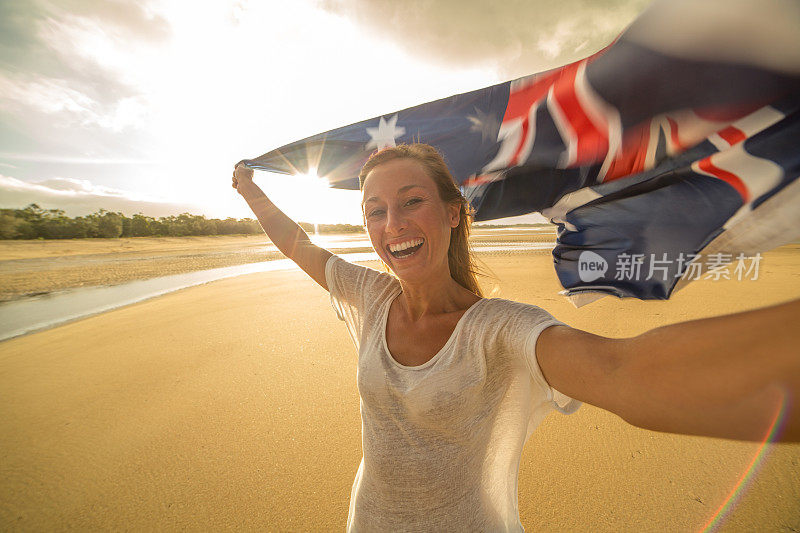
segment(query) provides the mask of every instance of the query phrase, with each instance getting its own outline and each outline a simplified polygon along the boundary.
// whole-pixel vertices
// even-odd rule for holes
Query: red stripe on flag
[[[732,173],[714,166],[711,162],[711,155],[699,161],[698,166],[701,170],[715,177],[724,181],[733,187],[740,195],[746,204],[749,200],[749,191],[743,182],[739,177]]]
[[[531,108],[535,103],[544,98],[555,80],[561,75],[561,69],[549,74],[540,76],[531,81],[529,86],[522,87],[511,90],[508,102],[502,122],[517,118],[524,118],[528,116]]]
[[[499,180],[501,178],[497,175],[489,174],[485,174],[483,175],[471,176],[462,183],[462,186],[467,187],[473,187],[484,184]]]
[[[510,165],[514,166],[519,164],[519,157],[522,150],[526,143],[530,128],[529,121],[527,116],[522,120],[522,130],[519,144],[515,152],[510,161]]]
[[[613,160],[602,182],[608,182],[626,177],[640,172],[644,170],[650,138],[650,125],[649,123],[632,128],[626,133],[617,156]]]
[[[512,159],[508,164],[513,165],[519,164],[518,158],[527,141],[527,137],[530,129],[529,120],[532,107],[545,98],[551,87],[563,82],[564,77],[572,79],[569,83],[574,93],[574,83],[575,73],[581,64],[591,62],[609,49],[610,45],[585,59],[581,60],[536,76],[524,81],[519,80],[512,84],[502,122],[518,119],[522,121],[523,134]],[[597,144],[597,138],[594,139],[594,144],[587,138],[583,143],[593,155],[597,155],[597,150],[601,149],[604,154],[608,148],[608,141],[604,132],[598,149]],[[582,154],[579,147],[579,161]]]
[[[565,69],[562,76],[555,84],[553,94],[565,118],[569,124],[575,136],[575,139],[564,139],[565,143],[576,142],[576,159],[573,164],[577,165],[594,162],[608,151],[608,140],[607,133],[597,128],[583,108],[577,96],[576,87],[577,63],[575,68]]]
[[[718,135],[731,145],[731,146],[745,140],[747,136],[740,130],[732,126],[729,126],[718,132]]]
[[[536,103],[544,98],[555,80],[560,76],[563,69],[559,69],[548,74],[537,77],[530,81],[530,85],[510,90],[508,102],[503,119],[503,124],[511,120],[518,119],[522,121],[522,130],[518,145],[508,165],[514,166],[519,164],[518,158],[527,141],[530,128],[529,121],[531,109]]]
[[[673,145],[675,147],[681,152],[685,151],[687,147],[680,140],[678,133],[678,123],[673,119],[667,116],[667,120],[670,126],[670,138]]]

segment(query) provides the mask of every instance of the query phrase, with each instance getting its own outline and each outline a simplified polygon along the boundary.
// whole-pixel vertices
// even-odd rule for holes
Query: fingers
[[[233,177],[239,180],[252,179],[254,172],[253,170],[243,165],[239,164],[234,169]]]
[[[254,174],[253,170],[245,166],[240,162],[235,166],[234,171],[232,175],[232,187],[238,191],[239,185],[252,180]]]

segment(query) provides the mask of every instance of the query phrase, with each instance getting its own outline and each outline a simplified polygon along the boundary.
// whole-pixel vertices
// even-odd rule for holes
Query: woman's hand
[[[235,167],[232,177],[232,187],[236,189],[238,193],[244,195],[244,191],[253,185],[253,179],[254,171],[240,163]]]

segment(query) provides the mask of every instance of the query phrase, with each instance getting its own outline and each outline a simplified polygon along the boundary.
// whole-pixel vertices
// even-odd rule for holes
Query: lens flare
[[[786,395],[784,394],[768,430],[755,455],[741,477],[737,482],[728,496],[715,513],[702,529],[703,533],[709,533],[716,530],[720,525],[722,520],[732,509],[737,500],[741,497],[746,487],[749,483],[766,456],[766,452],[769,444],[777,439],[784,420],[786,403]]]

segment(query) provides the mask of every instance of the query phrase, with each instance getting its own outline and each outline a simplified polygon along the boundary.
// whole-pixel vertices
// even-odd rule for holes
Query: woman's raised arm
[[[328,250],[314,245],[301,227],[276,207],[253,181],[253,170],[240,164],[235,167],[232,181],[232,185],[246,201],[256,216],[262,228],[270,239],[281,252],[294,262],[320,285],[327,290],[327,284],[325,276],[325,266],[328,259],[332,254]]]
[[[537,358],[543,373],[551,386],[567,395],[613,412],[631,424],[652,430],[745,440],[763,440],[778,422],[783,427],[777,439],[787,441],[800,441],[800,313],[800,299],[785,304],[730,315],[692,321],[661,327],[629,339],[608,339],[563,326],[551,326],[541,334],[537,343]]]

